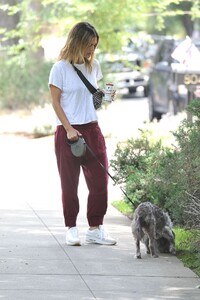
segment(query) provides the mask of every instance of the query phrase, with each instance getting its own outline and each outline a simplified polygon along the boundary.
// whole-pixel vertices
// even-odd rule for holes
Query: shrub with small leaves
[[[168,147],[162,145],[162,140],[155,141],[150,131],[141,131],[141,136],[137,139],[129,139],[124,143],[118,144],[113,158],[110,162],[115,174],[116,182],[124,185],[126,192],[135,204],[146,201],[150,201],[158,205],[168,211],[174,223],[178,225],[190,227],[200,228],[200,135],[200,101],[194,101],[188,107],[188,111],[192,112],[193,120],[185,120],[181,123],[177,131],[173,133],[176,140],[176,146]]]

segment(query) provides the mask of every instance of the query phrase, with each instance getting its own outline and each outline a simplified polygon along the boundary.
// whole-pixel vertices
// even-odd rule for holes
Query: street
[[[98,113],[99,119],[99,123],[105,136],[115,138],[119,140],[130,138],[137,129],[144,124],[145,121],[148,121],[148,102],[147,98],[143,98],[138,96],[137,98],[126,98],[119,100],[117,100],[108,105],[105,109],[99,111]]]

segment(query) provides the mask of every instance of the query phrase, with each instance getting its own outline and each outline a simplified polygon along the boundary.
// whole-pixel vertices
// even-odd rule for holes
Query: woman
[[[103,226],[103,220],[107,210],[108,190],[107,192],[108,177],[105,171],[91,153],[87,151],[83,157],[75,157],[72,153],[69,144],[67,144],[67,139],[71,142],[76,141],[81,135],[102,164],[107,168],[108,164],[105,142],[97,121],[97,115],[93,103],[92,95],[79,77],[73,66],[73,65],[80,70],[93,86],[97,87],[97,81],[101,79],[102,75],[99,63],[94,57],[94,53],[99,41],[98,33],[92,25],[86,22],[79,22],[70,31],[65,45],[60,53],[59,61],[54,64],[50,72],[49,81],[53,107],[57,116],[57,127],[55,135],[55,148],[57,163],[61,181],[63,210],[65,225],[68,228],[66,234],[66,241],[67,245],[80,245],[80,240],[78,230],[76,226],[77,217],[79,212],[79,201],[77,193],[80,171],[81,166],[89,190],[87,208],[87,217],[89,228],[86,234],[86,242],[113,245],[117,243],[106,231]]]

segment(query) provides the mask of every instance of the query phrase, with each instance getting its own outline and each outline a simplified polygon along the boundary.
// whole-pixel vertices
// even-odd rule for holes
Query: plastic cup
[[[104,100],[110,102],[112,101],[112,93],[114,85],[115,84],[109,83],[107,83],[105,87],[105,93]]]

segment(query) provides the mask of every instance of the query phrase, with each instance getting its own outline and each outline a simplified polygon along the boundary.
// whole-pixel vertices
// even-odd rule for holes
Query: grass
[[[118,200],[114,201],[113,200],[112,204],[116,209],[126,216],[131,219],[133,214],[133,207],[124,201]]]
[[[200,277],[200,230],[185,229],[177,227],[175,227],[174,230],[176,238],[176,243],[177,257],[183,262],[184,266],[188,267]],[[133,212],[133,207],[129,204],[124,201],[120,200],[112,202],[112,205],[121,212],[121,213],[130,218],[132,218]]]
[[[176,237],[176,241],[177,255],[180,260],[184,263],[184,265],[188,267],[192,270],[200,277],[200,230],[189,229],[177,228],[175,227],[174,229]]]

